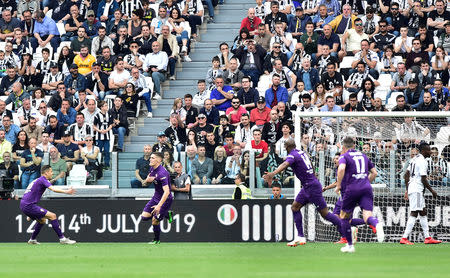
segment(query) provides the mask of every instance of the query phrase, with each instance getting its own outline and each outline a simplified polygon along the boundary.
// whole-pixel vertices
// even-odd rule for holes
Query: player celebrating
[[[428,165],[426,158],[430,157],[431,152],[429,144],[423,142],[419,147],[420,154],[418,154],[411,160],[404,177],[407,188],[404,198],[409,201],[410,213],[403,236],[400,241],[400,244],[413,245],[408,239],[408,237],[414,226],[417,218],[419,215],[419,219],[425,238],[424,244],[438,244],[442,242],[434,239],[429,235],[427,214],[425,206],[424,192],[426,187],[431,192],[434,198],[436,198],[437,194],[431,187],[427,179],[427,173]]]
[[[357,226],[365,224],[364,220],[360,218],[352,218],[350,221],[352,238],[353,242],[356,242],[358,230]],[[343,195],[339,194],[338,199],[335,204],[333,211],[333,214],[340,216],[340,214],[342,206],[342,196]],[[336,173],[336,177],[337,175],[337,170],[339,165],[339,161],[340,153],[336,153],[333,159],[334,165],[335,163]],[[335,181],[335,182],[323,188],[323,192],[336,187],[337,181]],[[341,237],[339,241],[334,243],[342,244],[346,244],[348,243],[345,237]],[[369,225],[373,232],[376,233],[376,229],[373,225]],[[353,211],[352,210],[351,215],[353,215]]]
[[[41,229],[49,218],[52,227],[58,236],[61,244],[75,244],[75,241],[65,237],[62,232],[56,214],[38,206],[37,204],[40,200],[43,194],[47,188],[54,192],[74,195],[75,191],[72,187],[66,190],[55,187],[48,181],[52,178],[53,172],[50,166],[47,165],[42,167],[41,172],[42,176],[31,182],[27,188],[20,203],[20,208],[25,215],[32,219],[37,221],[34,227],[34,230],[28,243],[29,244],[40,244],[36,239]]]
[[[351,253],[355,252],[352,240],[350,225],[351,215],[354,209],[358,204],[363,211],[363,220],[369,225],[376,227],[378,242],[384,242],[384,233],[382,224],[376,218],[372,216],[373,204],[373,192],[371,182],[375,179],[377,172],[374,166],[364,153],[354,150],[355,142],[351,137],[347,137],[343,140],[342,153],[339,159],[339,164],[337,176],[336,193],[341,192],[342,197],[341,220],[341,225],[342,231],[347,240],[347,245],[341,248],[341,251]]]
[[[150,157],[150,171],[146,181],[147,184],[154,183],[155,187],[155,192],[153,198],[146,204],[140,218],[144,221],[152,220],[154,235],[154,240],[149,244],[160,244],[160,233],[161,231],[159,223],[164,217],[168,218],[170,223],[172,222],[172,212],[169,210],[173,200],[170,189],[170,173],[162,166],[163,154],[159,152],[153,152]]]
[[[264,178],[269,184],[273,177],[284,170],[290,165],[296,176],[301,182],[302,186],[301,190],[292,204],[291,208],[293,212],[294,220],[297,229],[298,235],[296,235],[293,241],[287,244],[289,246],[294,246],[307,244],[304,236],[302,222],[302,216],[300,210],[303,206],[309,203],[313,203],[323,218],[331,222],[338,227],[340,231],[340,221],[337,216],[329,212],[325,201],[322,194],[322,186],[314,174],[313,167],[308,156],[305,152],[296,149],[295,141],[292,139],[288,139],[284,145],[288,153],[286,159],[275,171],[265,174]]]

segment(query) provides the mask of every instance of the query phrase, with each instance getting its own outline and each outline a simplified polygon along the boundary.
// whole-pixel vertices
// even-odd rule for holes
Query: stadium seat
[[[67,185],[72,186],[82,186],[86,185],[87,172],[84,164],[75,164],[70,172],[69,176],[67,178]]]
[[[60,35],[62,35],[66,33],[65,29],[64,24],[63,22],[59,22],[57,23],[56,24],[57,28]]]
[[[108,103],[108,107],[110,110],[113,106],[114,100],[116,96],[117,95],[107,95],[104,100]]]
[[[18,114],[16,113],[12,113],[13,117],[13,123],[19,127],[21,127],[21,125],[20,121],[18,117]]]
[[[343,57],[343,59],[340,65],[341,70],[343,68],[352,68],[352,66],[351,65],[354,60],[354,58],[349,56],[345,56],[347,57]]]
[[[256,89],[258,90],[260,96],[265,96],[265,91],[268,89],[271,82],[270,75],[261,75]]]
[[[390,96],[389,100],[386,100],[386,104],[385,105],[386,109],[390,110],[397,105],[396,101],[396,97],[399,95],[403,95],[403,93],[401,92],[392,92],[391,96]]]

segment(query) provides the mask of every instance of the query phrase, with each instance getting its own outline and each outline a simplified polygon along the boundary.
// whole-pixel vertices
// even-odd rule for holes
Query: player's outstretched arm
[[[70,195],[74,195],[76,191],[76,190],[71,187],[70,187],[67,189],[62,189],[54,186],[51,186],[47,188],[54,192],[59,193],[67,194]]]
[[[336,187],[337,185],[337,181],[335,181],[335,182],[327,186],[323,187],[322,191],[324,192],[328,190]]]
[[[423,184],[425,187],[426,188],[431,192],[434,198],[436,198],[438,196],[435,190],[433,190],[429,183],[426,174],[425,176],[421,176],[421,180]]]
[[[277,168],[277,169],[272,172],[266,172],[264,176],[263,177],[266,182],[268,182],[276,175],[283,171],[290,165],[289,162],[285,161]]]

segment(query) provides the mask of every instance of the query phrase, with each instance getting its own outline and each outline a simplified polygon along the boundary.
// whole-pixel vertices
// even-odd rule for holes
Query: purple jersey
[[[155,177],[154,184],[155,188],[155,192],[153,198],[155,198],[159,200],[161,199],[164,193],[163,187],[166,185],[168,186],[170,191],[170,175],[168,171],[161,165],[155,169],[152,167],[150,167],[149,176],[154,177]],[[170,193],[168,198],[171,198],[172,196]]]
[[[303,187],[307,188],[314,185],[320,184],[316,177],[314,173],[313,167],[308,156],[305,152],[295,149],[293,149],[286,158],[286,160],[289,164],[298,179],[300,180]]]
[[[52,184],[43,176],[41,176],[29,184],[21,201],[21,204],[24,205],[33,204],[37,204],[40,200],[43,194],[48,187],[52,186]]]
[[[358,151],[352,149],[348,151],[344,154],[340,156],[339,160],[339,164],[346,164],[345,173],[341,185],[341,191],[346,193],[346,190],[356,190],[366,188],[371,188],[371,184],[368,177],[369,175],[369,171],[374,167],[373,163],[369,160],[365,154]]]

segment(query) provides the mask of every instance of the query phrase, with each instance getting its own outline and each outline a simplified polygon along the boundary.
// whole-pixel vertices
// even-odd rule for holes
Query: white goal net
[[[425,195],[429,222],[430,234],[439,239],[447,241],[450,237],[450,112],[437,112],[305,112],[297,113],[295,119],[295,136],[297,147],[309,153],[317,176],[324,187],[336,181],[336,168],[334,160],[339,153],[341,142],[347,136],[354,138],[357,149],[365,153],[375,165],[378,175],[372,185],[374,189],[374,215],[385,224],[386,242],[397,242],[401,237],[404,230],[409,213],[408,202],[404,199],[405,187],[403,176],[410,159],[418,152],[417,147],[422,140],[430,144],[432,151],[431,156],[428,160],[428,177],[430,184],[438,193],[439,198],[432,198],[431,194],[427,191]],[[304,228],[308,240],[323,241],[331,241],[338,240],[339,236],[335,228],[327,222],[315,211],[313,206],[307,206],[304,211]],[[376,241],[375,236],[367,225],[358,226],[358,241]],[[324,195],[331,212],[338,197],[334,190],[327,190]],[[420,226],[418,222],[409,238],[413,241],[423,241],[423,235]],[[363,218],[359,207],[354,210],[354,218]],[[296,193],[300,187],[300,183],[296,178]]]

